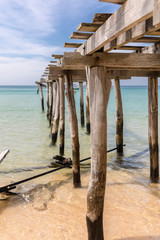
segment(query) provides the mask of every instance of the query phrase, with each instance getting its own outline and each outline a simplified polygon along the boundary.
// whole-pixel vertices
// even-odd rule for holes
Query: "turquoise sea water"
[[[31,172],[27,170],[34,170],[31,168],[44,166],[50,164],[54,155],[59,154],[59,140],[55,147],[50,147],[50,130],[48,122],[46,118],[46,112],[42,113],[40,103],[40,96],[36,94],[36,86],[0,86],[0,110],[1,114],[0,123],[0,152],[10,148],[10,152],[9,154],[0,165],[0,174],[4,177],[16,179],[17,174],[23,174],[23,176],[28,176],[33,175],[34,171]],[[108,155],[108,161],[109,169],[114,168],[114,169],[123,170],[127,169],[132,172],[138,171],[149,177],[149,163],[148,140],[148,93],[147,87],[122,87],[122,96],[124,116],[124,142],[126,146],[124,149],[124,156],[121,158],[117,158],[116,151]],[[115,148],[115,132],[116,112],[115,107],[114,92],[112,87],[108,110],[108,149]],[[85,134],[85,128],[81,128],[79,122],[80,149],[81,155],[81,159],[90,156],[90,137]],[[65,148],[65,156],[70,157],[71,155],[71,145],[70,132],[68,120],[68,116],[67,103],[66,106],[66,125]],[[80,119],[79,112],[79,91],[76,90],[75,96],[78,119]],[[84,90],[84,101],[85,99],[85,88]]]

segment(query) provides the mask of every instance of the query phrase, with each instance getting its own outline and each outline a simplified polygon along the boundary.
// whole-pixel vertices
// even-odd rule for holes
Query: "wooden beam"
[[[160,13],[159,15],[160,9],[160,0],[155,0],[154,2],[153,17],[153,25],[157,27],[160,27]]]
[[[101,25],[102,24],[92,23],[82,23],[77,27],[77,31],[90,32],[96,32],[97,30]]]
[[[113,50],[114,48],[118,48],[130,42],[136,41],[138,39],[142,37],[146,34],[152,34],[150,33],[156,29],[154,25],[153,27],[153,17],[152,17],[139,23],[137,25],[121,34],[116,38],[109,42],[104,46],[104,52],[107,52]]]
[[[159,77],[160,77],[160,71],[154,71],[138,70],[126,70],[128,69],[124,70],[108,70],[107,68],[107,76],[111,79],[115,79],[113,78],[119,77],[121,79],[130,79],[132,77],[152,77],[153,75]]]
[[[100,2],[104,2],[118,4],[123,4],[128,0],[99,0]]]
[[[54,76],[65,75],[68,73],[60,67],[54,66],[50,66],[50,75]],[[86,78],[86,75],[85,70],[71,70],[70,73],[72,76],[73,77]]]
[[[96,13],[93,18],[92,22],[98,24],[102,24],[113,14],[109,13]]]
[[[153,1],[144,0],[138,1],[140,0],[127,0],[125,4],[120,7],[92,36],[77,50],[79,52],[86,55],[90,54],[100,49],[106,44],[111,41],[124,32],[132,28],[138,24],[139,23],[151,17],[152,17],[154,5]],[[85,47],[85,52],[84,50]]]
[[[36,81],[35,83],[43,87],[46,87],[46,85],[42,83],[42,79],[41,81]]]
[[[149,70],[159,69],[160,71],[160,54],[150,54],[130,53],[95,53],[91,56],[83,56],[78,53],[74,52],[70,53],[64,53],[64,56],[58,64],[64,69],[84,69],[86,65],[87,66],[101,66],[113,68],[118,67],[121,69],[128,69],[126,68],[135,69],[151,69]]]
[[[67,48],[77,48],[81,46],[82,44],[83,43],[78,44],[80,43],[64,43],[64,47]]]
[[[88,33],[78,32],[73,32],[70,37],[72,39],[85,39],[85,40],[92,36],[92,33]]]

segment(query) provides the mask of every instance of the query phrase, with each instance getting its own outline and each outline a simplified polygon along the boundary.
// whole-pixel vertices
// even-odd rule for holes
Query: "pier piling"
[[[148,135],[149,139],[150,159],[150,177],[152,181],[156,181],[159,177],[159,156],[158,137],[158,78],[156,77],[150,77],[148,80]]]
[[[87,79],[86,84],[86,133],[89,134],[90,134],[90,117],[89,102],[89,84],[88,83],[89,79],[88,81],[89,77],[89,71],[87,66],[86,68],[86,75]]]
[[[86,217],[87,221],[88,235],[88,239],[91,240],[95,239],[102,240],[104,239],[103,232],[103,211],[104,199],[106,180],[106,167],[107,159],[106,155],[107,149],[107,121],[106,112],[110,93],[111,87],[111,80],[106,77],[106,72],[104,67],[90,67],[89,88],[89,99],[90,105],[91,127],[91,140],[91,174],[88,191],[87,200],[87,215]]]
[[[81,127],[84,127],[84,107],[83,92],[83,82],[79,82],[79,87],[80,101],[80,115],[81,123]]]
[[[74,94],[72,77],[70,74],[66,74],[68,75],[65,75],[66,89],[66,94],[68,106],[69,116],[69,120],[71,133],[72,145],[72,152],[73,170],[73,183],[75,188],[79,187],[81,186],[80,173],[80,152],[79,141],[78,128],[78,124],[76,112]]]
[[[60,76],[59,79],[60,95],[60,145],[59,152],[62,157],[64,154],[65,137],[65,101],[64,86],[64,76]]]
[[[114,86],[115,101],[116,105],[116,141],[117,149],[117,153],[121,155],[123,154],[123,113],[122,100],[121,96],[120,81],[118,77],[117,77],[113,80]]]
[[[59,122],[59,112],[60,100],[60,96],[59,92],[60,92],[59,86],[59,82],[57,80],[56,82],[57,87],[56,96],[55,111],[55,112],[52,124],[51,134],[52,138],[52,143],[54,147],[55,143],[56,145],[58,132]]]

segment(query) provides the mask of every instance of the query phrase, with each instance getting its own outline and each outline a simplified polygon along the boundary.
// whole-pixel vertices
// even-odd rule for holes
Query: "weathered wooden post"
[[[56,145],[58,132],[59,120],[59,106],[60,102],[59,89],[59,83],[58,80],[56,85],[57,85],[56,101],[55,112],[52,124],[51,134],[52,138],[52,143],[54,147],[55,143]]]
[[[55,115],[56,106],[56,102],[57,90],[57,82],[55,81],[53,81],[53,102],[52,111],[52,115],[51,126],[53,124],[53,120]]]
[[[47,111],[46,116],[47,114],[47,118],[49,121],[49,82],[46,82],[47,93],[47,97],[46,101]]]
[[[65,100],[64,85],[64,76],[60,76],[59,79],[60,96],[60,145],[59,152],[62,157],[64,155],[64,151],[65,137]]]
[[[52,112],[53,102],[53,83],[51,80],[49,83],[49,123],[51,127]]]
[[[89,79],[90,75],[89,77],[89,71],[87,66],[86,68],[86,75],[87,79],[86,84],[86,133],[89,134],[90,134],[90,117],[89,102],[89,84],[88,83]]]
[[[79,82],[79,87],[80,101],[80,113],[81,123],[81,127],[84,127],[84,107],[83,92],[83,82]]]
[[[122,100],[121,96],[120,81],[118,77],[113,80],[114,86],[115,101],[116,105],[116,141],[117,149],[117,153],[121,155],[123,154],[123,113]]]
[[[71,133],[72,145],[72,152],[73,170],[73,183],[76,188],[81,186],[80,173],[80,164],[79,141],[78,128],[78,124],[76,112],[74,94],[72,77],[69,73],[66,76],[65,74],[66,90],[66,94],[68,106],[69,114],[69,120]]]
[[[43,89],[41,84],[39,85],[40,93],[41,103],[42,111],[44,111],[44,102]]]
[[[87,202],[87,213],[86,220],[87,218],[88,236],[88,240],[104,240],[103,231],[103,211],[105,190],[106,180],[107,156],[107,122],[106,111],[108,103],[111,87],[111,80],[106,77],[106,71],[104,67],[90,67],[89,88],[89,96],[91,123],[91,173],[88,191]]]
[[[159,157],[158,138],[158,78],[156,77],[152,77],[148,79],[148,133],[149,139],[150,159],[150,177],[152,181],[157,181],[159,177]]]

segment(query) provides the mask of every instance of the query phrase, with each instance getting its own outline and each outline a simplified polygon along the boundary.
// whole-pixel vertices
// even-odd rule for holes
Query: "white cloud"
[[[67,26],[68,27],[72,26],[75,24],[80,23],[80,19],[88,16],[89,11],[94,9],[94,14],[96,11],[96,6],[106,6],[106,11],[108,4],[106,3],[100,3],[96,0],[83,0],[79,1],[75,0],[12,0],[1,0],[0,3],[0,46],[0,61],[1,77],[0,84],[33,84],[41,75],[44,69],[49,62],[52,54],[61,54],[65,51],[73,51],[73,49],[63,49],[62,45],[63,37],[64,37],[64,43],[74,29],[71,30],[65,38],[63,32]],[[61,39],[57,38],[58,33]]]
[[[48,63],[48,62],[41,58],[34,59],[18,58],[14,58],[0,57],[0,73],[1,71],[0,85],[15,85],[13,84],[20,85],[31,85],[35,83],[35,81],[39,80],[44,70]]]

